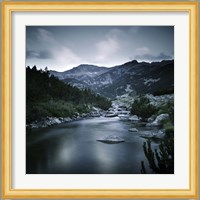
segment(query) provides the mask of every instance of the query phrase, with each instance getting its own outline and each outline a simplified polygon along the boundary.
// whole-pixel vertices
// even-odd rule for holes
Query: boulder
[[[159,130],[156,132],[146,131],[139,135],[140,136],[144,138],[153,139],[162,139],[165,135],[165,134],[164,130]]]
[[[153,122],[155,118],[151,116],[151,118],[150,116],[147,120],[148,123],[152,123]]]
[[[98,140],[97,141],[109,144],[114,144],[124,142],[124,139],[117,136],[111,136],[113,135],[109,136],[108,136]]]
[[[156,134],[156,138],[162,139],[165,135],[165,134],[164,130],[159,130]]]
[[[151,123],[147,123],[146,127],[147,126],[158,126],[162,125],[162,121],[165,120],[169,119],[169,114],[159,114],[161,115],[157,116],[155,120]]]
[[[136,115],[131,116],[129,117],[129,121],[139,121],[140,120],[138,116]]]
[[[134,128],[132,128],[127,131],[131,132],[138,132],[138,129]]]
[[[126,111],[122,110],[123,111],[118,111],[118,114],[129,115],[130,115],[130,111]]]
[[[123,121],[128,121],[129,119],[129,115],[120,114],[119,116],[118,114],[119,119]]]
[[[56,124],[60,124],[62,121],[58,118],[54,118],[54,123]]]
[[[105,117],[114,117],[118,116],[118,114],[114,112],[110,112],[110,111],[106,113]]]
[[[65,122],[69,122],[73,120],[69,117],[65,117],[67,118],[63,118],[64,123]]]
[[[102,115],[98,113],[91,113],[90,116],[93,117],[100,117]]]

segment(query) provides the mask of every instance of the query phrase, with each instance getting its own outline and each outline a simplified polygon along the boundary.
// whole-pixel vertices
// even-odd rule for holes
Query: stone
[[[147,123],[146,127],[147,126],[161,126],[162,125],[162,121],[165,120],[169,119],[169,114],[159,114],[161,115],[157,116],[155,120],[151,123]]]
[[[152,116],[148,118],[147,121],[148,123],[152,123],[154,120],[154,116],[153,118]]]
[[[111,136],[113,135],[109,136],[108,136],[98,140],[97,141],[109,144],[113,144],[120,143],[124,142],[124,139],[120,137],[116,136]]]
[[[119,115],[113,112],[109,112],[104,116],[107,117],[115,117]]]
[[[129,121],[139,121],[140,120],[138,116],[136,115],[131,116],[129,117]]]
[[[120,114],[119,116],[118,114],[119,119],[122,121],[128,121],[129,119],[129,115]]]
[[[153,139],[162,139],[165,135],[165,134],[164,130],[159,130],[156,132],[146,131],[139,135],[140,136],[144,138]]]
[[[138,132],[138,129],[134,128],[132,128],[127,131],[131,132]]]

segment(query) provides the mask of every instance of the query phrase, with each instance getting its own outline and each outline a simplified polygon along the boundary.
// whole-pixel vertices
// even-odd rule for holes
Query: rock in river
[[[162,125],[162,121],[168,119],[169,119],[169,114],[159,114],[161,115],[157,116],[155,120],[151,123],[147,123],[146,127],[147,126],[158,126]]]
[[[113,135],[109,136],[108,136],[98,140],[97,141],[109,144],[114,144],[124,142],[124,139],[117,136],[111,136]]]
[[[106,114],[105,117],[114,117],[118,116],[118,114],[109,112],[109,113]]]
[[[129,119],[131,121],[139,122],[138,121],[140,120],[138,116],[136,115],[132,115],[134,116],[130,116]]]
[[[132,128],[127,131],[131,132],[138,132],[138,129],[134,128]]]
[[[153,132],[149,131],[145,131],[139,135],[142,136],[140,137],[151,139],[162,139],[165,135],[165,134],[164,130],[159,130],[156,132],[157,131]]]
[[[128,115],[121,114],[119,115],[118,116],[121,121],[128,121],[130,116]]]

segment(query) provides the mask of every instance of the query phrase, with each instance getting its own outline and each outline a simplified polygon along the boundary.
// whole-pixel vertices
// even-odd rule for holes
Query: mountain
[[[94,65],[82,64],[70,70],[62,72],[52,71],[50,71],[50,75],[51,74],[59,78],[59,79],[64,81],[64,82],[77,87],[81,89],[86,88],[90,88],[92,84],[93,80],[93,78],[106,72],[110,69],[109,68],[96,66]]]
[[[92,65],[80,65],[70,70],[63,72],[50,71],[50,75],[51,74],[57,77],[65,82],[70,84],[79,88],[89,88],[98,93],[102,95],[110,98],[114,98],[118,96],[134,94],[135,93],[143,94],[146,93],[152,93],[162,91],[166,91],[173,90],[174,84],[174,60],[166,60],[159,62],[154,62],[150,63],[144,62],[139,62],[134,60],[123,64],[109,68],[96,66]]]
[[[110,68],[95,66],[96,65],[82,64],[69,70],[63,72],[51,71],[49,72],[53,75],[57,77],[62,80],[65,79],[70,78],[74,78],[82,80],[84,80],[88,78],[92,78],[108,71],[109,69]]]

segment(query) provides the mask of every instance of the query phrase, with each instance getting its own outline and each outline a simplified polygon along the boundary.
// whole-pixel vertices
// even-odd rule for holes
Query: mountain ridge
[[[118,96],[134,93],[153,93],[159,90],[172,90],[174,86],[174,60],[164,60],[160,62],[154,62],[150,63],[146,62],[138,62],[137,60],[133,60],[123,64],[114,66],[109,68],[96,66],[97,65],[82,64],[69,70],[63,72],[49,71],[51,75],[55,76],[66,83],[81,89],[88,88],[103,96],[110,98],[115,98]]]

